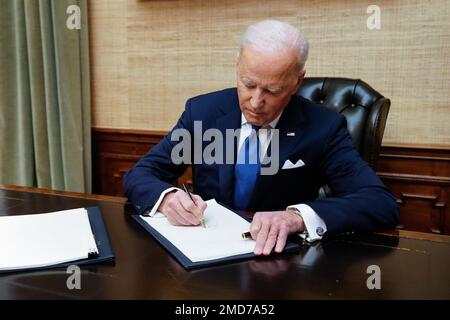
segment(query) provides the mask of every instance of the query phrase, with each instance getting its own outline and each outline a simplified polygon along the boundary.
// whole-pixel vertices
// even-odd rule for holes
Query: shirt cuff
[[[148,214],[151,217],[153,217],[156,213],[158,209],[166,194],[172,191],[177,190],[181,190],[178,188],[174,187],[170,187],[162,192],[159,198],[151,210]]]
[[[309,206],[305,204],[299,204],[297,205],[293,205],[288,207],[288,209],[298,209],[297,213],[301,216],[304,222],[305,232],[299,234],[305,240],[309,242],[313,242],[322,239],[323,235],[326,233],[327,229],[326,225],[322,218]]]

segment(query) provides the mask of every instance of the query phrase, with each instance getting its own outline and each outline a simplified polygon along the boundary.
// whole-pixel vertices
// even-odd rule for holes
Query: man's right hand
[[[178,191],[166,194],[158,209],[158,211],[163,213],[171,224],[180,226],[181,225],[199,225],[202,218],[207,205],[199,195],[191,194],[195,202],[192,201],[188,195],[183,191],[178,190]]]

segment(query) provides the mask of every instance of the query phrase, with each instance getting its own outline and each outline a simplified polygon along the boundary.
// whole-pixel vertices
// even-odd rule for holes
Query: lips
[[[254,117],[261,117],[265,114],[263,113],[256,113],[249,110],[246,111],[250,114],[248,115],[250,115]]]

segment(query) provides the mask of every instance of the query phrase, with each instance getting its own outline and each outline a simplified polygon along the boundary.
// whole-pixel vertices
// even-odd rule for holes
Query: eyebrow
[[[265,89],[273,93],[278,93],[282,91],[284,89],[281,87],[266,87]],[[253,80],[246,78],[242,77],[241,80],[245,85],[255,85],[255,82]]]

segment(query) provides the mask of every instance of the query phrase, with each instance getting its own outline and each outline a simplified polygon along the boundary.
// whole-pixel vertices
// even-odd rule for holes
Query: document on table
[[[193,262],[205,261],[233,256],[248,253],[252,253],[256,242],[252,240],[244,240],[240,234],[249,231],[250,223],[232,211],[219,204],[213,199],[206,201],[207,207],[204,213],[206,228],[199,226],[177,226],[171,225],[165,216],[161,213],[157,213],[152,217],[140,217],[147,223],[176,247],[187,257]]]
[[[0,217],[0,271],[5,270],[16,270],[49,266],[56,265],[62,263],[86,259],[99,253],[89,220],[87,209],[81,208],[42,214],[34,214],[10,216],[4,216]]]

